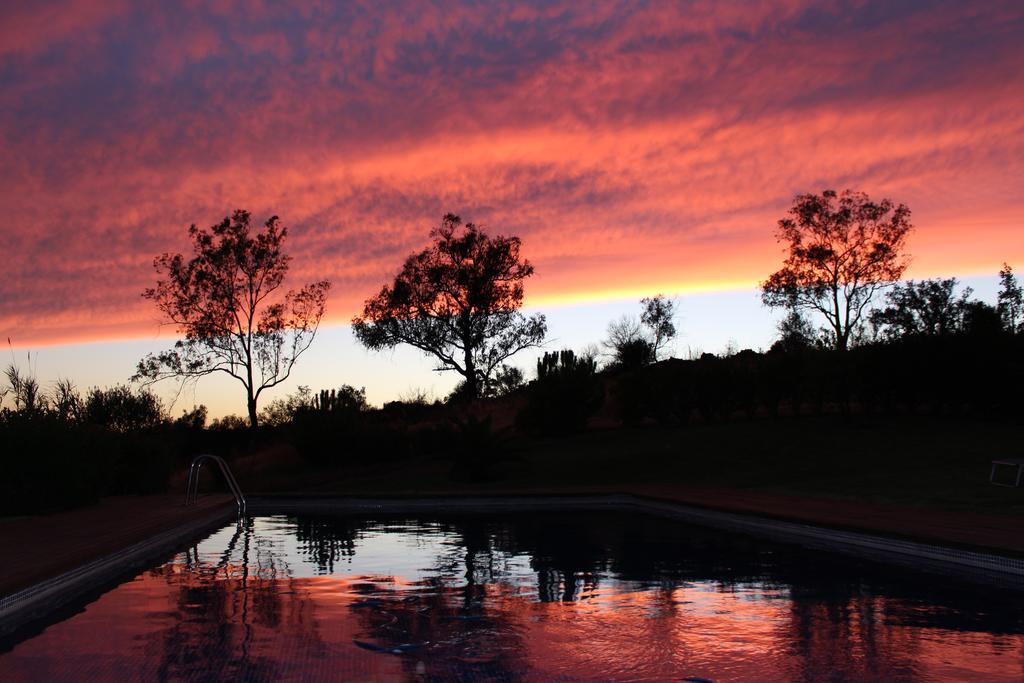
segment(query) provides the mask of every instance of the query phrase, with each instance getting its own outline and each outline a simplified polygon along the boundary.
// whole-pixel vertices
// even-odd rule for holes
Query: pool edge
[[[145,566],[206,531],[222,525],[236,516],[235,506],[223,505],[197,518],[80,565],[72,569],[0,598],[0,637],[5,637],[31,623],[45,618],[62,607],[123,576],[128,572]]]

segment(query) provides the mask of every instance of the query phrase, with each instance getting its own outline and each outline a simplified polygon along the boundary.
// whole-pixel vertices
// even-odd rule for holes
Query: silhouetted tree
[[[772,345],[771,350],[787,353],[791,353],[809,350],[819,345],[816,331],[811,324],[799,310],[790,309],[777,326],[779,337]]]
[[[870,314],[870,322],[880,336],[888,340],[917,336],[946,336],[962,332],[964,328],[964,318],[973,289],[965,287],[958,297],[955,292],[958,283],[956,278],[925,280],[918,282],[910,281],[904,284],[897,284],[886,293],[886,308],[873,310]]]
[[[1010,266],[1005,263],[999,273],[1000,279],[1000,289],[998,295],[998,311],[1003,323],[1004,329],[1013,334],[1024,332],[1024,292]]]
[[[612,358],[611,365],[618,368],[629,370],[636,369],[655,362],[657,358],[654,345],[645,332],[641,320],[625,315],[609,324],[607,330],[607,338],[603,343]]]
[[[646,297],[641,300],[642,310],[640,321],[648,329],[654,354],[656,360],[660,358],[661,353],[666,346],[676,335],[676,329],[674,324],[675,308],[675,302],[660,294],[653,297]]]
[[[965,307],[963,328],[965,333],[981,340],[989,340],[997,338],[1003,334],[1003,321],[996,307],[981,301],[975,300],[967,303]]]
[[[447,214],[430,234],[433,245],[408,257],[395,280],[366,302],[362,314],[353,319],[353,330],[357,340],[369,349],[380,350],[407,343],[437,360],[438,371],[455,371],[464,377],[466,397],[477,398],[499,366],[520,350],[541,345],[546,333],[545,316],[538,314],[527,318],[518,311],[523,302],[523,281],[534,273],[533,265],[520,258],[521,240],[517,237],[490,237],[472,223],[463,224],[457,215]]]
[[[175,425],[193,430],[201,430],[205,428],[208,417],[208,408],[204,405],[194,406],[191,411],[184,410],[181,416],[174,421]]]
[[[626,315],[608,324],[607,339],[602,343],[612,358],[611,365],[623,369],[636,369],[655,362],[660,359],[661,353],[676,334],[676,329],[674,324],[675,302],[660,294],[641,299],[642,312],[639,318]]]
[[[770,276],[761,286],[764,305],[814,311],[824,316],[828,324],[837,350],[846,350],[853,334],[860,326],[865,311],[876,291],[901,277],[907,264],[903,251],[907,234],[912,228],[909,209],[903,204],[895,205],[888,199],[873,203],[864,193],[847,190],[838,196],[832,189],[819,194],[798,195],[788,217],[779,221],[776,236],[788,246],[783,268]]]
[[[495,396],[503,396],[511,394],[523,386],[525,382],[525,378],[523,373],[518,367],[507,365],[503,365],[495,374],[492,380],[486,388],[489,394]]]
[[[291,422],[298,411],[309,406],[313,400],[312,392],[309,386],[299,384],[297,391],[285,397],[272,400],[261,410],[260,423],[264,425],[280,426]]]
[[[287,380],[299,356],[311,345],[322,316],[330,283],[323,281],[307,284],[301,290],[279,293],[292,259],[281,250],[287,231],[276,215],[267,220],[262,230],[253,234],[248,211],[238,210],[209,229],[188,228],[193,245],[193,258],[166,253],[154,259],[154,267],[166,277],[142,294],[156,304],[167,320],[184,336],[173,349],[143,358],[133,379],[150,383],[175,376],[185,382],[221,372],[239,381],[245,387],[249,424],[254,428],[258,424],[257,403],[262,392]]]

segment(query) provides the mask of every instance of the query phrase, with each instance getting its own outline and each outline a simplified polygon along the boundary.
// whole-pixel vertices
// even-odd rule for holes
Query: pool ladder
[[[193,459],[190,468],[186,487],[185,506],[196,504],[198,496],[199,472],[205,461],[210,460],[218,465],[222,475],[235,499],[239,516],[244,514],[246,506],[246,500],[230,468],[222,457],[208,454],[202,454]]]

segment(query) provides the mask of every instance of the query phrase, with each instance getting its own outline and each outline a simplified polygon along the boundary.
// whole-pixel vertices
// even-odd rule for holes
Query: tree
[[[292,259],[281,250],[288,230],[273,215],[257,233],[251,229],[249,212],[239,209],[209,229],[188,228],[193,245],[193,258],[165,253],[154,260],[154,268],[163,276],[154,288],[146,289],[142,296],[155,302],[167,321],[183,336],[171,350],[146,356],[139,364],[134,379],[148,384],[167,378],[181,378],[184,383],[216,373],[223,373],[239,381],[245,389],[250,428],[258,425],[257,403],[262,392],[287,380],[297,360],[313,341],[323,312],[330,283],[322,280],[282,294],[281,289]]]
[[[504,364],[495,370],[492,376],[485,381],[482,381],[478,388],[480,397],[492,398],[510,395],[525,385],[525,378],[523,372],[515,366]],[[444,399],[444,403],[449,403],[463,401],[468,397],[466,383],[462,379]]]
[[[612,365],[624,369],[635,369],[656,362],[664,349],[677,333],[674,323],[675,309],[675,302],[660,294],[641,299],[642,312],[639,318],[626,315],[610,323],[607,329],[607,339],[602,343],[612,357]]]
[[[608,338],[602,343],[608,350],[612,358],[611,364],[615,367],[626,370],[634,370],[652,363],[656,362],[656,354],[653,342],[647,338],[641,322],[635,317],[625,315],[609,324],[607,330]]]
[[[815,348],[818,344],[816,331],[807,319],[803,316],[799,310],[790,309],[785,317],[777,325],[779,337],[771,347],[771,351],[787,353],[796,353],[805,351]]]
[[[912,280],[903,285],[897,284],[886,293],[887,307],[870,312],[870,323],[883,338],[891,340],[916,336],[949,336],[963,331],[970,297],[974,290],[966,286],[959,296],[954,295],[957,284],[956,278],[925,280],[916,283]]]
[[[853,334],[861,327],[865,310],[876,292],[901,278],[908,261],[903,253],[907,236],[912,229],[909,208],[903,204],[896,205],[888,199],[873,203],[864,193],[847,190],[840,195],[832,190],[825,190],[821,195],[807,194],[797,196],[787,218],[779,220],[776,234],[778,241],[786,244],[787,252],[783,267],[761,284],[763,304],[773,307],[815,311],[825,316],[836,350],[846,350]]]
[[[658,293],[655,297],[646,297],[641,300],[643,311],[641,315],[641,323],[648,328],[650,340],[653,348],[655,359],[659,357],[662,351],[676,335],[676,329],[674,324],[675,308],[675,302]]]
[[[459,216],[448,213],[430,234],[433,244],[420,252],[410,255],[392,284],[384,286],[376,296],[366,301],[362,314],[353,318],[353,331],[358,341],[371,350],[380,350],[407,343],[437,360],[437,371],[454,371],[463,376],[466,398],[478,398],[501,363],[522,350],[541,345],[546,333],[546,319],[539,313],[528,318],[520,313],[524,290],[524,280],[534,273],[533,265],[520,257],[521,240],[517,237],[490,237],[473,223],[463,225]]]
[[[1024,292],[1018,282],[1010,266],[1005,263],[999,272],[1000,280],[1000,289],[998,295],[998,311],[1005,329],[1012,334],[1024,331]]]
[[[966,303],[963,323],[964,333],[980,341],[988,342],[998,338],[1004,333],[1003,321],[996,307],[977,299]]]

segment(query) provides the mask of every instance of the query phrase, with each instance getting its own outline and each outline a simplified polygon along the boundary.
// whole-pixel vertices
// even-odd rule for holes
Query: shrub
[[[167,419],[161,401],[149,389],[143,389],[136,393],[126,386],[119,385],[106,389],[92,388],[86,398],[83,413],[84,422],[111,430],[124,433],[134,431],[150,429],[161,424]]]
[[[110,455],[97,447],[95,435],[83,435],[82,430],[50,417],[8,412],[0,423],[0,442],[4,443],[5,459],[5,474],[0,479],[0,515],[19,515],[71,508],[93,502],[103,493],[102,476],[108,468]]]
[[[517,417],[517,423],[523,431],[547,435],[567,434],[584,430],[588,420],[599,408],[604,398],[603,384],[596,374],[596,361],[591,357],[578,357],[570,350],[546,353],[537,362],[537,377],[528,390],[526,404]]]
[[[294,444],[301,455],[311,462],[318,464],[333,464],[343,459],[349,451],[365,449],[369,442],[364,416],[368,408],[364,389],[357,389],[348,385],[344,385],[338,389],[321,391],[294,411],[291,423],[291,430]]]

